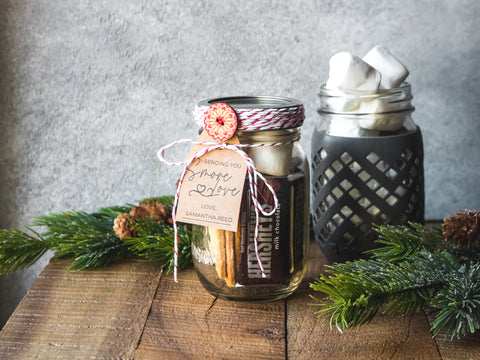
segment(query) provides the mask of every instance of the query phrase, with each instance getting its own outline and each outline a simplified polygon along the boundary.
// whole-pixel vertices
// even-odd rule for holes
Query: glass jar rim
[[[337,89],[328,89],[322,84],[319,95],[320,97],[320,104],[319,113],[336,114],[348,114],[355,115],[368,114],[410,113],[416,110],[411,103],[413,97],[411,91],[411,85],[405,81],[399,87],[391,89],[365,90],[350,90],[346,91]]]
[[[203,100],[198,103],[198,106],[209,106],[220,102],[225,103],[235,109],[281,109],[291,107],[296,107],[303,106],[302,102],[294,98],[275,96],[233,96],[231,97],[223,97],[207,99]]]
[[[358,98],[375,96],[374,97],[394,95],[400,93],[407,94],[412,98],[411,91],[411,84],[407,82],[403,82],[401,85],[395,88],[387,89],[365,90],[348,90],[332,89],[326,88],[326,84],[321,85],[320,88],[319,96],[336,97],[360,97]]]

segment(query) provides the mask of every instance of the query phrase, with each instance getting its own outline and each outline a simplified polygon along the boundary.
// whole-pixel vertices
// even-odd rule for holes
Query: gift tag
[[[238,220],[247,167],[241,155],[230,149],[216,149],[193,161],[188,167],[182,183],[176,213],[177,221],[211,227],[229,231],[237,231]],[[195,153],[207,147],[203,145],[194,145],[186,158],[191,159]],[[200,142],[217,142],[204,131],[203,131],[198,140]],[[234,136],[226,143],[233,144],[238,143],[238,137]]]

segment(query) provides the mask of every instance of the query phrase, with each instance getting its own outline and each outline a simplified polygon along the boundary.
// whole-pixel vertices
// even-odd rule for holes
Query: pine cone
[[[150,216],[149,212],[144,208],[146,207],[138,206],[133,206],[129,214],[132,217],[140,217],[144,218],[146,217],[150,217]]]
[[[139,206],[144,208],[150,217],[160,222],[165,223],[172,224],[171,211],[169,206],[164,204],[157,200],[148,200],[140,202]]]
[[[137,233],[133,225],[135,219],[142,218],[149,218],[153,219],[159,223],[171,224],[173,223],[171,210],[169,206],[164,204],[157,200],[145,200],[140,203],[139,206],[133,206],[129,214],[121,214],[115,219],[113,228],[116,235],[120,238],[126,238],[137,237]]]
[[[455,212],[456,215],[450,215],[450,219],[444,219],[442,230],[445,240],[445,241],[449,241],[457,245],[457,247],[464,246],[470,247],[473,246],[480,246],[480,231],[479,227],[480,219],[480,212],[465,210]]]
[[[117,236],[122,239],[127,238],[136,237],[137,235],[135,230],[133,226],[131,225],[133,217],[128,214],[121,214],[117,216],[118,217],[114,220],[114,224],[113,228],[116,235]]]

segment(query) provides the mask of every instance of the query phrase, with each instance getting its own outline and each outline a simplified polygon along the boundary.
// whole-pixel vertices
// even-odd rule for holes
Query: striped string
[[[235,109],[238,123],[238,130],[250,131],[263,130],[274,130],[300,127],[305,119],[304,108],[302,104],[297,106],[285,107],[281,108],[251,109]],[[196,106],[193,112],[194,119],[197,124],[202,127],[204,126],[204,115],[209,107],[207,106]]]
[[[274,143],[246,144],[232,144],[212,142],[201,142],[188,139],[180,139],[162,147],[158,151],[157,155],[160,161],[165,164],[171,166],[184,165],[176,190],[173,205],[172,218],[174,230],[174,281],[177,282],[178,262],[178,236],[176,216],[176,209],[180,191],[183,183],[183,179],[191,163],[208,153],[215,150],[227,149],[238,153],[246,163],[249,182],[250,193],[256,216],[255,221],[254,243],[257,262],[263,277],[266,277],[258,250],[258,237],[259,219],[260,213],[265,216],[272,216],[278,208],[278,199],[274,190],[262,174],[256,168],[252,159],[240,148],[244,147],[281,146],[292,142],[293,141]],[[189,143],[206,147],[197,152],[188,160],[177,162],[170,162],[165,159],[165,150],[181,143]],[[273,196],[274,206],[271,211],[266,211],[258,199],[258,178],[263,182]]]

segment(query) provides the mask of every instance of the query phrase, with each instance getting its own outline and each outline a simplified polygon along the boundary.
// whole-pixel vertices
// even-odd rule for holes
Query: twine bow
[[[246,163],[251,197],[255,212],[255,227],[254,238],[255,252],[258,265],[263,277],[266,277],[258,250],[258,237],[259,219],[260,213],[265,216],[272,216],[278,208],[278,199],[274,190],[265,178],[256,168],[253,161],[241,148],[249,147],[278,146],[287,144],[291,142],[252,144],[233,144],[210,142],[201,142],[188,139],[181,139],[164,146],[158,150],[157,156],[162,163],[172,166],[184,165],[176,190],[173,205],[172,218],[174,230],[174,281],[177,282],[178,258],[178,239],[176,215],[176,208],[183,179],[190,166],[193,162],[211,151],[224,149],[231,150],[239,154]],[[190,159],[179,162],[170,162],[165,159],[165,150],[181,143],[190,143],[194,145],[207,146],[194,154]],[[258,198],[258,178],[263,182],[273,196],[274,204],[272,211],[265,211]]]

